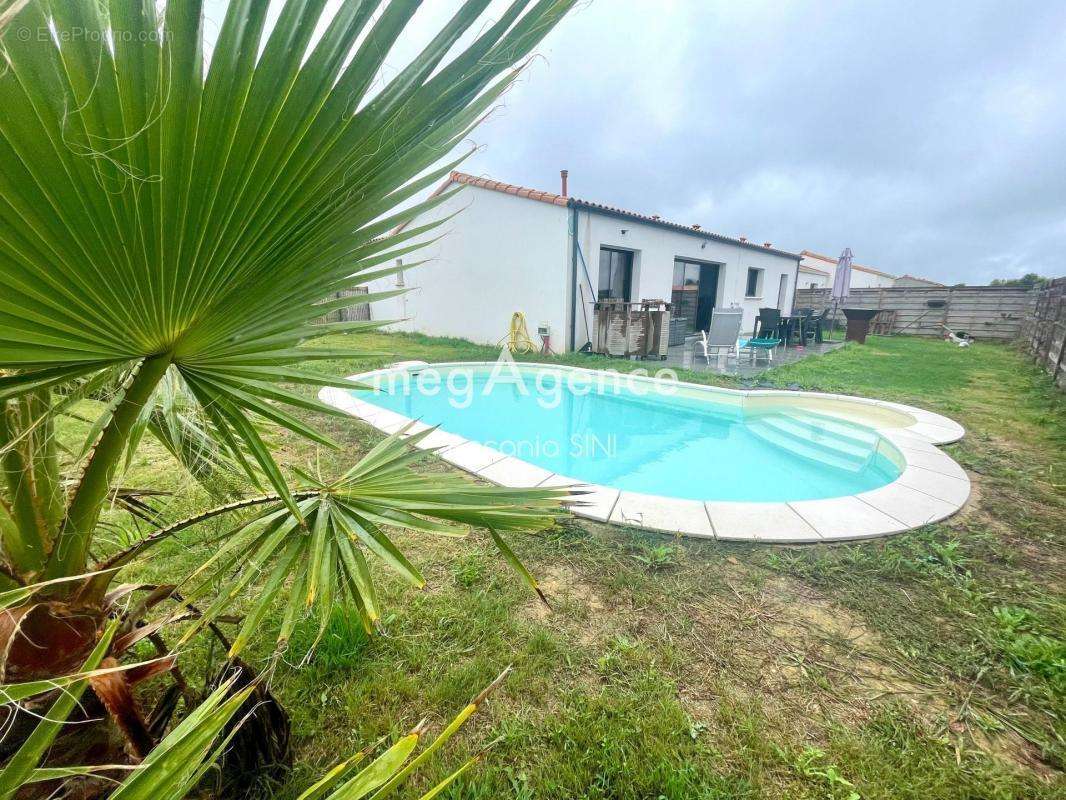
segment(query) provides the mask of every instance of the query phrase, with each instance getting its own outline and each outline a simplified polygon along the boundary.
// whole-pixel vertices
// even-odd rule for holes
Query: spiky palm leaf
[[[15,16],[30,0],[0,0],[0,33],[2,33],[9,23],[13,20]]]
[[[119,365],[132,372],[57,525],[25,530],[30,555],[45,563],[15,564],[15,571],[47,578],[81,571],[109,484],[146,403],[169,368],[177,370],[209,418],[221,442],[255,482],[262,473],[296,519],[304,514],[251,420],[262,418],[321,443],[330,441],[283,409],[283,405],[332,413],[336,410],[284,384],[345,385],[344,381],[301,368],[301,362],[354,355],[344,350],[300,348],[308,339],[369,328],[380,323],[311,324],[341,301],[320,299],[392,272],[391,263],[431,226],[421,226],[387,238],[382,234],[445,201],[448,193],[394,212],[454,166],[434,166],[461,141],[515,79],[507,67],[525,58],[574,0],[517,0],[448,62],[454,44],[476,23],[489,0],[467,0],[435,38],[392,80],[374,94],[374,78],[420,4],[407,0],[379,4],[352,0],[341,5],[318,42],[310,46],[326,0],[289,0],[266,36],[268,2],[231,0],[205,73],[201,0],[172,0],[158,18],[155,3],[142,0],[34,0],[19,12],[0,39],[6,63],[0,73],[0,369],[15,371],[0,379],[0,398],[18,398]],[[54,32],[54,40],[14,36],[14,29]]]
[[[137,765],[109,764],[86,766],[38,767],[48,746],[63,726],[87,684],[87,678],[103,656],[115,626],[111,627],[84,665],[85,673],[61,680],[63,691],[29,738],[0,771],[0,800],[9,800],[24,787],[34,783],[58,784],[107,774],[110,781],[129,773],[109,796],[114,800],[180,800],[189,795],[223,754],[240,728],[242,709],[253,696],[257,683],[236,689],[233,678],[220,684]],[[382,800],[395,792],[422,765],[435,755],[467,722],[508,675],[510,667],[466,705],[422,751],[415,753],[428,728],[424,721],[363,766],[382,741],[335,765],[299,796],[299,800],[356,800],[361,797]],[[431,800],[481,760],[487,750],[480,751],[419,798]],[[11,687],[0,686],[0,697],[5,693],[25,697]]]
[[[203,488],[216,497],[226,495],[234,489],[238,471],[237,466],[220,447],[205,413],[188,389],[177,370],[172,366],[165,374],[144,406],[127,440],[121,469],[128,469],[145,434],[150,433]],[[91,379],[78,379],[63,388],[62,403],[55,403],[45,412],[54,415],[61,414],[89,425],[80,448],[68,451],[72,465],[77,465],[91,453],[101,433],[109,423],[122,395],[118,390],[128,377],[123,370],[102,371]],[[98,401],[99,407],[94,418],[87,416],[77,403],[84,398]]]
[[[236,485],[237,465],[221,448],[203,409],[189,391],[177,369],[171,366],[144,408],[127,444],[125,460],[126,468],[130,465],[141,439],[145,433],[150,433],[192,477],[210,494],[217,497],[232,493]]]
[[[304,369],[301,362],[359,355],[346,350],[300,347],[315,337],[368,329],[384,323],[313,323],[350,299],[322,300],[393,272],[392,260],[414,250],[433,224],[383,235],[448,199],[409,202],[455,165],[438,166],[515,79],[508,67],[523,60],[574,0],[517,0],[448,62],[458,40],[477,23],[489,0],[466,0],[443,30],[392,81],[373,91],[379,70],[420,3],[343,1],[312,46],[326,0],[287,0],[270,34],[264,0],[231,0],[210,63],[205,69],[201,0],[34,0],[0,4],[0,589],[7,604],[0,630],[0,671],[25,681],[52,678],[66,669],[123,649],[104,629],[113,567],[213,512],[171,526],[117,554],[100,574],[65,580],[86,570],[91,544],[118,471],[144,431],[153,429],[177,456],[191,441],[152,412],[175,372],[208,422],[201,426],[256,485],[264,477],[276,494],[233,503],[216,513],[263,506],[199,573],[224,572],[228,555],[243,544],[269,573],[265,597],[257,601],[233,648],[238,651],[289,578],[295,583],[287,614],[346,595],[371,626],[377,611],[363,548],[417,581],[416,571],[385,535],[382,524],[427,533],[458,533],[463,525],[489,526],[508,561],[516,561],[497,531],[541,527],[558,509],[558,492],[505,490],[415,477],[400,439],[388,440],[335,483],[306,480],[292,489],[257,431],[262,424],[275,424],[323,445],[332,442],[285,408],[338,413],[294,386],[346,386],[346,381]],[[175,747],[156,747],[118,797],[178,797],[218,752],[204,716],[194,712]],[[121,375],[73,477],[69,492],[61,474],[55,417]],[[87,681],[120,724],[108,699],[132,702],[133,677],[120,670],[79,676],[70,688]],[[32,734],[5,779],[21,780],[56,731]],[[230,581],[195,624],[206,624],[257,572],[248,569]],[[153,628],[132,611],[122,617],[125,644]],[[141,753],[158,739],[154,732],[134,748]],[[73,693],[56,700],[57,721]],[[389,792],[397,769],[376,786]],[[336,796],[353,797],[350,782]],[[157,586],[151,602],[169,592]]]
[[[222,754],[232,734],[219,738],[222,731],[246,701],[255,687],[233,690],[232,682],[223,683],[183,720],[137,765],[111,764],[84,766],[38,766],[51,743],[63,727],[88,684],[86,676],[63,680],[64,688],[45,717],[0,772],[0,800],[8,800],[29,784],[45,784],[48,796],[58,796],[61,784],[102,775],[111,783],[126,773],[130,773],[109,796],[121,800],[180,800],[188,795]],[[111,639],[112,626],[85,663],[86,674],[93,674],[93,668],[102,658]],[[0,694],[9,687],[0,687]]]
[[[254,585],[254,600],[228,654],[235,657],[258,631],[279,598],[287,595],[278,637],[278,648],[284,647],[294,627],[308,609],[317,611],[320,633],[325,630],[336,601],[346,601],[370,633],[380,618],[379,605],[366,555],[374,556],[416,588],[426,583],[418,569],[390,538],[386,528],[399,528],[419,534],[458,537],[466,536],[470,527],[488,528],[503,556],[535,590],[540,591],[531,575],[522,567],[499,532],[540,529],[552,523],[559,513],[560,489],[511,490],[474,484],[456,475],[420,475],[409,468],[423,453],[411,446],[430,434],[433,428],[406,438],[410,425],[379,443],[340,478],[328,483],[308,477],[293,492],[300,515],[293,514],[277,495],[252,498],[220,507],[219,514],[259,506],[258,512],[228,533],[213,555],[177,589],[186,603],[217,594],[184,635],[185,641],[219,616],[242,593]],[[202,520],[205,515],[162,529],[97,565],[104,577],[150,547]]]

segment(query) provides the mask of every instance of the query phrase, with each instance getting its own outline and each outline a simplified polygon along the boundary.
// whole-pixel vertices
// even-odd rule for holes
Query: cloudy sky
[[[1027,272],[1066,275],[1066,2],[827,2],[823,0],[588,0],[547,39],[521,83],[475,138],[482,149],[466,166],[467,171],[537,188],[557,190],[559,168],[569,168],[571,194],[794,250],[805,248],[834,255],[850,245],[857,262],[949,282],[982,283]],[[456,9],[453,0],[427,0],[406,47],[412,48]],[[394,70],[403,64],[404,51],[389,61]]]

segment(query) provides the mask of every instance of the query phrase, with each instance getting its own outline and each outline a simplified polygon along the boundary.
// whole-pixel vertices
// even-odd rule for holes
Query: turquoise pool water
[[[687,499],[762,502],[831,498],[859,493],[883,486],[898,477],[899,469],[876,448],[880,438],[871,428],[793,408],[744,415],[737,405],[717,401],[712,393],[697,397],[636,392],[625,385],[593,385],[567,377],[573,374],[523,370],[520,377],[507,375],[493,380],[489,375],[444,368],[433,379],[424,373],[381,384],[377,390],[353,390],[354,397],[486,445],[563,476],[629,491]]]

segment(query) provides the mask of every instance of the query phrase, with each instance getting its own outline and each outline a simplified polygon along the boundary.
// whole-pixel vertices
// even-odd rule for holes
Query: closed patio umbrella
[[[835,272],[831,295],[833,303],[833,327],[835,327],[838,309],[841,302],[848,297],[850,289],[852,259],[853,255],[850,248],[845,248],[838,260]]]

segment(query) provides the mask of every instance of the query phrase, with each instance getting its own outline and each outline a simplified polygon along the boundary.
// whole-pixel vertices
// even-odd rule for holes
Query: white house
[[[838,259],[803,249],[800,265],[800,288],[819,288],[832,286]],[[896,285],[896,276],[871,267],[858,264],[853,261],[850,287],[854,289],[888,287]],[[825,273],[827,280],[820,277],[816,273]],[[818,286],[811,286],[815,282]]]
[[[461,211],[444,226],[446,235],[411,256],[410,261],[432,260],[413,271],[376,281],[372,292],[406,284],[417,288],[399,297],[375,303],[371,312],[376,319],[400,319],[395,329],[466,338],[479,343],[496,343],[506,335],[512,313],[523,311],[534,336],[538,326],[547,326],[553,351],[580,349],[592,336],[592,304],[597,298],[658,299],[674,303],[673,317],[684,317],[689,331],[707,327],[712,307],[736,305],[744,309],[744,327],[750,331],[760,306],[791,310],[800,256],[762,244],[705,231],[698,225],[685,225],[567,196],[565,172],[561,194],[544,192],[454,171],[435,194],[462,184],[467,187],[410,224],[416,226]],[[427,240],[440,235],[439,229],[425,236]]]
[[[799,265],[797,286],[801,289],[817,289],[831,287],[833,282],[834,272],[830,269],[823,269],[823,265],[813,259],[808,255],[803,255]]]

